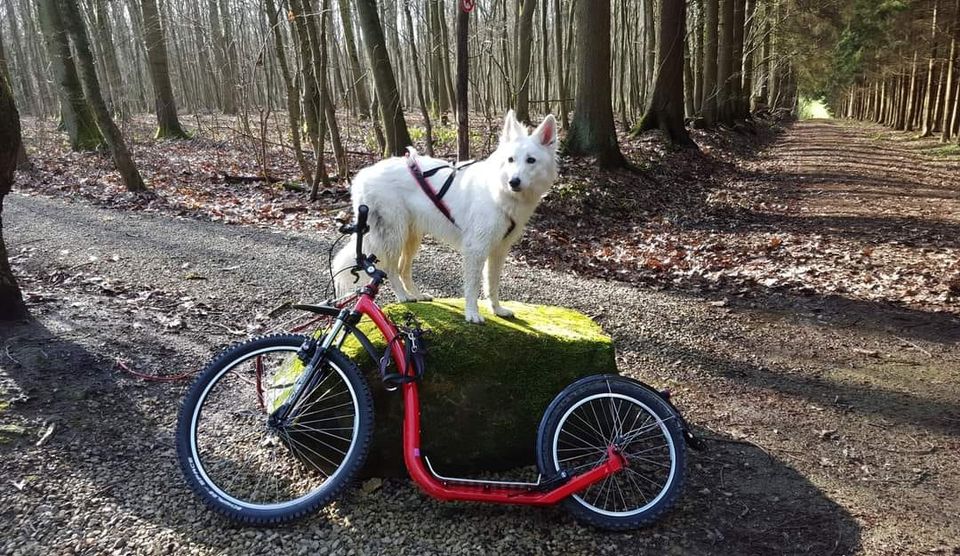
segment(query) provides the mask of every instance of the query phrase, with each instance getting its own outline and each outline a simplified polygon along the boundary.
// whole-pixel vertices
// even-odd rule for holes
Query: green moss
[[[516,313],[514,318],[502,319],[481,308],[487,323],[481,326],[464,322],[463,299],[439,299],[428,303],[392,304],[383,308],[394,323],[403,324],[407,313],[414,313],[428,334],[427,370],[420,386],[423,451],[442,473],[474,473],[482,470],[497,471],[533,464],[536,430],[546,405],[566,386],[578,378],[595,373],[617,373],[613,342],[592,319],[572,309],[516,303],[504,304]],[[355,338],[351,337],[342,345],[342,351],[360,367],[372,388],[376,415],[376,431],[366,471],[369,475],[397,476],[404,473],[401,445],[402,403],[400,392],[387,392],[383,387],[375,363]],[[371,321],[364,319],[358,327],[381,352],[387,345]],[[288,369],[281,371],[276,381],[289,384],[303,371],[299,362],[291,358]],[[281,392],[270,404],[276,408],[290,394]]]
[[[503,319],[482,308],[486,323],[482,327],[464,322],[463,299],[440,299],[427,303],[395,304],[383,308],[394,322],[402,323],[407,312],[414,313],[428,332],[429,352],[426,373],[420,387],[424,451],[441,471],[469,472],[506,469],[532,463],[537,425],[547,405],[566,385],[582,376],[598,373],[617,373],[612,341],[595,322],[580,312],[565,308],[514,303],[504,304],[516,313],[513,319]],[[403,473],[400,448],[401,402],[399,393],[388,393],[382,388],[373,362],[355,339],[350,338],[343,346],[343,351],[361,367],[373,387],[377,417],[377,433],[368,466],[370,474],[394,475]],[[364,321],[358,326],[381,351],[386,344],[370,322]]]
[[[13,424],[4,424],[0,426],[0,433],[8,434],[13,435],[17,435],[21,436],[27,434],[27,429],[19,425]]]

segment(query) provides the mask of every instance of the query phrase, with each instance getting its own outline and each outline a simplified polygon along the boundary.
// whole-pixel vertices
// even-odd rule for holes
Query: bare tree
[[[58,11],[65,23],[76,54],[79,73],[84,93],[97,121],[99,127],[110,149],[116,167],[127,189],[132,192],[143,192],[147,189],[127,148],[121,133],[113,121],[102,95],[88,38],[81,14],[75,0],[42,0],[51,12]]]
[[[10,266],[3,235],[3,226],[2,213],[4,197],[11,191],[21,144],[21,131],[19,117],[7,76],[7,72],[3,71],[0,74],[0,321],[18,320],[27,316],[27,312],[20,289]]]
[[[357,0],[358,14],[379,103],[386,143],[386,153],[401,156],[407,146],[412,144],[404,117],[402,103],[389,57],[383,31],[377,11],[376,0]]]
[[[718,89],[717,85],[718,63],[718,24],[719,4],[718,0],[704,0],[704,29],[705,33],[704,41],[703,76],[703,100],[701,110],[703,116],[708,126],[712,126],[717,118],[717,107]]]
[[[54,74],[58,87],[61,123],[66,130],[73,150],[93,150],[103,145],[104,139],[96,123],[95,117],[85,100],[82,87],[70,46],[64,22],[60,12],[56,7],[56,0],[40,0],[38,5],[44,38]]]
[[[517,71],[516,115],[519,122],[530,124],[529,105],[531,71],[530,64],[533,39],[533,19],[537,0],[521,0],[519,26],[517,36],[517,58],[515,66]]]
[[[295,156],[304,182],[312,182],[312,172],[303,154],[300,131],[301,127],[299,93],[292,77],[287,63],[282,30],[279,23],[277,10],[274,0],[265,0],[265,7],[271,27],[279,66],[286,90],[286,98],[287,114]]]
[[[159,139],[185,139],[190,137],[183,129],[179,120],[169,73],[168,59],[163,30],[157,6],[157,0],[140,0],[144,26],[144,38],[149,64],[150,74],[155,96],[155,107],[158,124],[155,137]]]
[[[650,105],[634,133],[638,133],[658,128],[668,136],[672,143],[685,147],[697,147],[690,138],[684,124],[684,65],[685,23],[686,17],[684,0],[660,0],[660,46],[658,60],[660,70],[657,77]]]
[[[577,89],[573,119],[564,146],[564,153],[573,156],[595,155],[598,165],[605,168],[623,166],[626,162],[619,148],[614,122],[611,97],[610,54],[610,0],[578,0],[576,12],[578,57],[577,64]]]

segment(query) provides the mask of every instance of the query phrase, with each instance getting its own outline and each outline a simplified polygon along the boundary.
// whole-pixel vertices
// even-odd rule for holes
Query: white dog
[[[462,252],[466,321],[476,323],[484,322],[477,307],[483,267],[485,292],[496,315],[511,318],[512,312],[500,305],[499,294],[500,276],[507,253],[519,237],[541,198],[547,193],[557,177],[556,147],[557,127],[555,118],[549,114],[531,135],[510,110],[506,116],[498,147],[489,158],[459,169],[440,200],[436,198],[453,169],[444,161],[427,157],[414,158],[425,175],[436,167],[443,167],[419,183],[405,158],[397,157],[386,159],[357,173],[353,181],[351,193],[355,213],[360,204],[369,206],[369,232],[364,238],[364,251],[377,256],[400,302],[431,300],[418,287],[411,277],[412,264],[425,233],[439,239]],[[352,241],[334,259],[334,271],[352,266],[356,248]],[[338,274],[337,292],[340,296],[354,287],[352,276],[343,272]]]

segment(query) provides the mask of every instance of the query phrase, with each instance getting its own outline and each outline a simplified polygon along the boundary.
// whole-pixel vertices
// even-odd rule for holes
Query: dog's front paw
[[[466,310],[465,313],[465,320],[469,323],[479,324],[483,324],[484,320],[477,310]]]
[[[501,306],[497,306],[492,309],[496,315],[503,318],[511,318],[515,316],[513,311]]]

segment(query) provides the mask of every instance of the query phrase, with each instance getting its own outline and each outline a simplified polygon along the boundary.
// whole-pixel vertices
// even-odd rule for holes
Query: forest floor
[[[172,444],[174,419],[186,382],[144,382],[121,371],[117,362],[142,373],[168,375],[196,370],[218,347],[276,323],[268,312],[288,299],[322,299],[326,250],[334,237],[330,220],[345,197],[332,189],[319,208],[303,208],[302,194],[219,182],[203,190],[200,182],[224,173],[199,150],[222,147],[210,138],[165,145],[171,152],[140,152],[166,173],[164,189],[149,201],[117,195],[102,156],[54,154],[36,158],[37,171],[23,176],[4,209],[5,237],[36,321],[0,332],[0,511],[2,554],[101,553],[184,554],[314,552],[321,554],[636,554],[960,554],[960,309],[960,156],[949,148],[870,125],[815,120],[755,136],[697,136],[707,156],[659,152],[655,141],[642,142],[630,156],[644,172],[596,173],[566,160],[558,188],[548,197],[505,271],[504,298],[574,307],[594,316],[615,338],[621,372],[672,390],[686,417],[707,440],[708,451],[691,453],[686,494],[668,517],[646,530],[612,535],[576,525],[562,511],[440,503],[429,500],[407,481],[389,480],[372,493],[357,488],[331,507],[293,527],[239,531],[207,512],[182,483]],[[414,271],[433,294],[460,296],[457,255],[428,242]],[[230,174],[256,172],[241,156]]]

